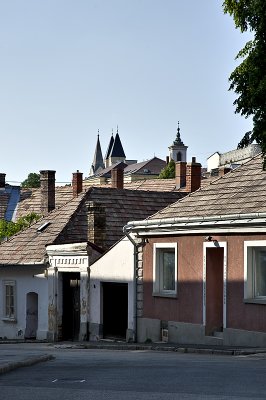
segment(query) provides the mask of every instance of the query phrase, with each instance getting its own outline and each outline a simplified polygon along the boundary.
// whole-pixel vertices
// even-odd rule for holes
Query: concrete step
[[[223,339],[222,337],[210,336],[205,336],[205,340],[204,341],[206,345],[223,345]]]
[[[213,331],[213,336],[218,338],[223,339],[223,332],[219,331],[215,331],[214,333]]]

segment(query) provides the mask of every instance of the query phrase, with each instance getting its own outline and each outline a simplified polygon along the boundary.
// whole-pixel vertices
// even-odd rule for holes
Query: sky
[[[0,173],[6,173],[6,182],[17,184],[27,178],[29,173],[45,169],[56,170],[56,184],[70,183],[74,171],[82,171],[84,177],[88,176],[95,151],[98,129],[104,157],[112,132],[118,130],[127,159],[136,159],[140,162],[156,156],[165,160],[169,152],[168,148],[175,140],[178,121],[182,140],[188,147],[188,162],[193,155],[204,167],[208,157],[216,151],[223,152],[235,149],[243,134],[252,128],[252,121],[236,114],[233,104],[236,94],[229,90],[229,75],[237,65],[235,57],[250,36],[235,29],[233,19],[228,15],[223,15],[222,0],[4,0],[0,0]]]

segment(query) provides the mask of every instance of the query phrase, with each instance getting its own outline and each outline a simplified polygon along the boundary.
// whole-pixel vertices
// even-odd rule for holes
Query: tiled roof
[[[20,197],[17,207],[16,215],[16,219],[29,213],[34,212],[38,214],[42,214],[41,211],[41,188],[33,188],[25,189],[21,188]],[[65,204],[73,198],[73,190],[72,186],[55,186],[55,202],[56,208],[60,207]]]
[[[126,168],[127,164],[126,164],[122,161],[118,161],[110,166],[103,169],[97,172],[94,176],[97,177],[103,177],[101,176],[107,177],[111,177],[111,171],[119,166],[125,168]]]
[[[124,170],[125,175],[137,173],[140,174],[144,174],[148,172],[150,174],[157,174],[159,175],[162,169],[166,166],[166,162],[163,160],[156,157],[153,158],[139,163],[137,163],[128,165]]]
[[[169,192],[177,190],[176,189],[176,184],[175,179],[147,179],[143,180],[139,180],[127,183],[127,182],[124,183],[124,187],[128,189],[135,190],[156,191],[162,192],[165,191]]]
[[[210,185],[204,187],[180,200],[150,217],[150,219],[160,218],[187,217],[203,217],[236,214],[242,214],[266,212],[266,171],[262,171],[262,160],[261,155],[258,155],[245,164],[221,177],[211,182]]]
[[[5,190],[0,189],[0,219],[5,218],[8,208],[10,215],[15,215],[15,220],[32,212],[39,214],[41,214],[41,188],[25,188],[15,187],[16,191],[20,191],[20,195],[16,202],[11,202],[10,187],[6,186]],[[124,189],[148,191],[169,192],[178,191],[182,192],[182,189],[176,189],[176,184],[175,179],[147,179],[130,182],[124,182]],[[56,208],[61,207],[73,198],[73,190],[72,186],[55,186],[55,202]],[[84,186],[87,190],[95,184],[89,180],[85,180]],[[211,180],[209,177],[208,179],[202,180],[202,187],[208,185]],[[110,183],[99,185],[97,185],[98,189],[100,187],[108,188],[112,187]],[[112,167],[104,169],[110,171]],[[115,165],[122,164],[120,162]]]
[[[52,211],[48,215],[0,245],[0,265],[6,264],[10,265],[36,263],[42,262],[46,254],[45,246],[49,244],[58,244],[75,243],[83,241],[90,241],[103,248],[107,249],[120,239],[123,234],[122,228],[130,220],[141,220],[161,209],[184,195],[176,192],[151,192],[136,190],[121,190],[109,188],[93,187],[68,202],[68,203],[61,207]],[[37,229],[44,225],[46,224],[42,230],[38,231]],[[96,239],[92,240],[93,234]]]
[[[110,166],[98,171],[98,172],[93,175],[96,177],[103,177],[110,178],[112,169],[116,168],[116,167],[120,166],[124,168],[124,174],[126,175],[137,174],[141,174],[158,175],[165,166],[166,162],[156,157],[153,158],[139,163],[135,163],[127,165],[126,162],[120,161],[119,161],[115,163]]]
[[[46,244],[57,244],[56,240],[71,218],[71,217],[76,210],[84,195],[84,194],[73,199],[63,207],[50,212],[48,216],[43,218],[26,229],[13,236],[7,241],[1,243],[0,248],[0,264],[23,264],[42,263],[46,253],[45,248]],[[38,229],[45,224],[47,222],[47,227],[39,232]]]
[[[122,229],[124,225],[126,225],[129,220],[142,220],[157,211],[172,203],[183,196],[183,194],[175,192],[150,192],[138,190],[131,190],[93,187],[89,190],[90,194],[87,199],[94,202],[94,203],[102,206],[106,217],[105,221],[106,227],[104,242],[103,248],[107,249],[108,248],[120,239],[123,234]]]

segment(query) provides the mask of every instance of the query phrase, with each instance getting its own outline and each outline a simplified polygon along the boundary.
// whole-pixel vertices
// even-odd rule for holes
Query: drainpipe
[[[129,230],[131,227],[127,225],[123,227],[123,232],[125,235],[133,245],[134,249],[134,258],[133,262],[134,268],[134,276],[133,274],[134,285],[133,292],[134,296],[133,300],[134,304],[133,326],[135,334],[134,335],[134,342],[137,342],[137,273],[136,275],[137,269],[137,244],[134,240],[130,235]]]

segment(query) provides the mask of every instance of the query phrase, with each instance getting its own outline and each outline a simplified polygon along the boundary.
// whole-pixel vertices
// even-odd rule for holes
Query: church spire
[[[106,153],[104,161],[105,163],[105,167],[108,167],[109,165],[109,159],[108,161],[112,148],[114,143],[113,130],[112,128],[112,133],[108,147]]]
[[[125,155],[124,150],[119,136],[118,129],[118,125],[117,128],[117,132],[115,136],[112,148],[109,156],[112,158],[116,158],[120,159],[121,158],[125,159]]]
[[[96,147],[93,161],[91,168],[90,175],[93,175],[98,171],[104,168],[102,153],[99,136],[99,128],[98,130]]]
[[[180,131],[179,120],[178,122],[178,126],[177,131],[176,138],[173,143],[175,145],[184,146],[184,144],[182,140],[181,141]]]
[[[169,148],[169,153],[170,151],[169,157],[171,161],[171,159],[174,160],[176,162],[178,161],[182,161],[186,162],[187,157],[186,152],[187,154],[187,147],[189,146],[185,146],[182,140],[181,141],[180,130],[179,122],[178,120],[178,124],[176,137],[172,144]]]

